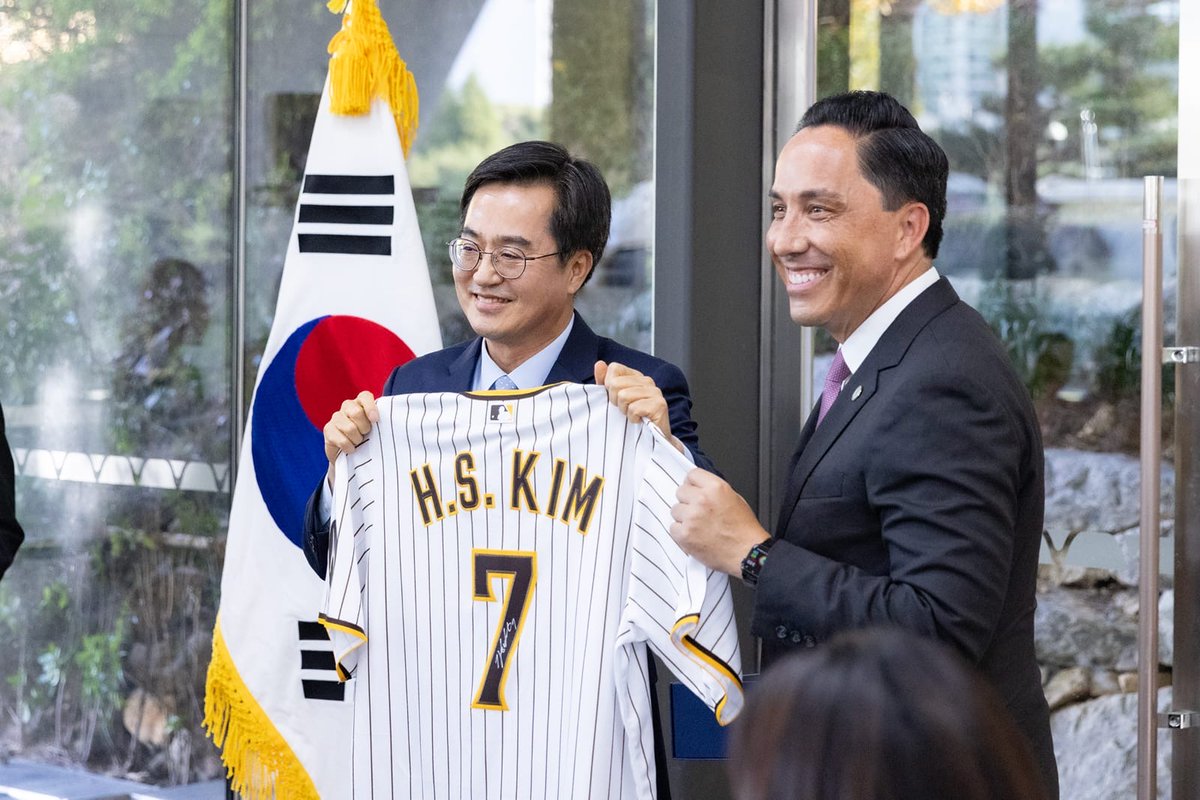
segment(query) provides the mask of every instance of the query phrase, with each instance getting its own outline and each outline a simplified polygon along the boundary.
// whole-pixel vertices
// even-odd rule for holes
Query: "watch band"
[[[741,566],[742,579],[748,586],[756,586],[762,569],[769,551],[777,540],[770,538],[754,545],[742,561]]]

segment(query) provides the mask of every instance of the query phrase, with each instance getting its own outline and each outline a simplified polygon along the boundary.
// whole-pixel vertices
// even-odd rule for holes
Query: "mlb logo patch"
[[[512,421],[512,405],[508,403],[501,403],[497,402],[488,404],[488,410],[487,421],[490,423],[507,423]]]

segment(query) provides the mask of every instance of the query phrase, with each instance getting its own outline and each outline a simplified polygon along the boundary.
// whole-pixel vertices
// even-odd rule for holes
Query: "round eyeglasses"
[[[519,278],[524,272],[528,262],[559,255],[561,251],[535,256],[528,256],[521,249],[508,245],[499,247],[493,251],[485,251],[475,241],[460,237],[447,242],[450,258],[455,269],[467,272],[475,271],[485,255],[491,257],[493,267],[500,276],[509,280]]]

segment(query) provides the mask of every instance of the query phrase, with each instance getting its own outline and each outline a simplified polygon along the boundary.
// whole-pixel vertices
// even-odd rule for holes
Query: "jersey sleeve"
[[[650,425],[654,437],[634,508],[628,597],[623,617],[623,630],[635,640],[644,640],[682,682],[713,710],[719,723],[724,726],[735,718],[744,704],[738,636],[728,578],[686,555],[670,536],[671,510],[676,501],[676,491],[693,465]]]
[[[369,556],[368,529],[362,513],[364,505],[360,488],[363,484],[352,461],[360,461],[359,454],[365,449],[360,447],[355,453],[339,455],[335,467],[335,480],[330,528],[329,562],[326,574],[326,599],[318,620],[327,630],[332,643],[339,679],[345,681],[352,677],[357,666],[358,648],[367,641],[366,624],[362,599]]]

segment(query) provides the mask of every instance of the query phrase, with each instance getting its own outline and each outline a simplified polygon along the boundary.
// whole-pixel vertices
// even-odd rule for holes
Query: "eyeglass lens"
[[[520,276],[525,269],[527,257],[524,252],[515,247],[507,246],[491,252],[493,266],[502,277],[513,278]],[[455,266],[465,271],[472,271],[477,268],[482,258],[486,253],[476,243],[463,239],[455,239],[449,246],[451,259]]]

